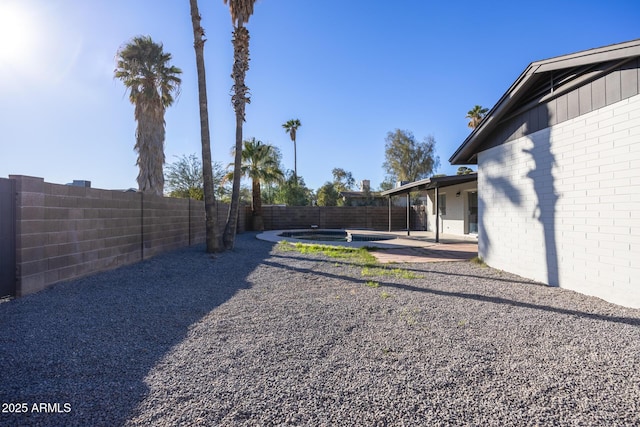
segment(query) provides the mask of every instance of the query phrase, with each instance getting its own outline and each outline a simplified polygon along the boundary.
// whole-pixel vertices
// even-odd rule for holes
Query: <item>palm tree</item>
[[[129,98],[131,102],[135,106],[134,117],[137,122],[135,150],[138,154],[137,165],[139,169],[137,180],[140,191],[162,195],[164,187],[163,167],[165,160],[164,150],[165,128],[164,112],[174,101],[173,94],[178,94],[181,80],[178,76],[183,72],[178,67],[168,65],[172,55],[164,52],[162,44],[157,44],[148,36],[137,36],[119,49],[116,56],[117,62],[114,74],[129,90]]]
[[[289,135],[294,145],[294,176],[296,180],[298,175],[297,172],[297,158],[296,141],[296,137],[297,129],[301,126],[301,122],[297,119],[292,119],[281,125]]]
[[[253,7],[256,0],[224,0],[224,4],[229,4],[232,22],[234,26],[232,42],[234,47],[234,62],[232,72],[232,77],[234,81],[232,101],[236,116],[236,133],[234,167],[234,172],[231,201],[223,238],[223,242],[226,249],[232,249],[234,245],[237,225],[239,207],[240,189],[242,141],[243,122],[245,121],[245,109],[246,103],[250,102],[248,88],[245,84],[245,76],[249,66],[249,31],[244,27],[253,13]]]
[[[479,105],[475,105],[474,108],[467,113],[466,118],[470,120],[468,124],[468,127],[475,129],[480,123],[488,111],[488,109],[483,107]]]
[[[245,139],[241,156],[242,160],[241,171],[242,176],[252,179],[252,213],[254,224],[254,230],[262,231],[264,228],[262,217],[262,209],[261,182],[267,183],[280,182],[284,179],[284,174],[280,168],[278,150],[273,146],[268,144],[264,144],[260,141],[253,138],[246,140]]]
[[[202,170],[204,190],[205,213],[206,249],[209,253],[221,251],[221,243],[218,237],[217,222],[217,207],[214,193],[211,148],[208,114],[208,104],[206,88],[206,79],[204,59],[204,44],[206,40],[204,30],[200,24],[201,18],[198,9],[197,0],[190,0],[190,5],[194,38],[194,46],[196,57],[196,64],[198,80],[202,157]]]

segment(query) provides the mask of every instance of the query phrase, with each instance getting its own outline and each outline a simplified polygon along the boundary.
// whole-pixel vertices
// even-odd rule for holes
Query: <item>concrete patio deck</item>
[[[381,263],[412,263],[435,262],[468,260],[477,256],[477,236],[464,236],[441,234],[438,244],[435,241],[435,233],[428,231],[411,231],[409,236],[406,231],[387,232],[366,230],[348,229],[344,230],[352,233],[364,235],[378,235],[386,237],[394,236],[391,240],[371,241],[336,242],[304,240],[280,236],[285,231],[310,231],[306,230],[274,230],[266,231],[257,235],[258,239],[274,242],[286,241],[294,243],[322,244],[355,247],[374,247],[378,249],[371,252]]]

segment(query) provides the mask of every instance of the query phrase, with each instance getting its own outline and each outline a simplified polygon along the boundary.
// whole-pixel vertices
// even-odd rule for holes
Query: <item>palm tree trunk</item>
[[[236,114],[236,145],[234,163],[234,173],[233,177],[231,202],[229,208],[228,215],[223,237],[223,242],[226,249],[231,250],[234,246],[237,227],[237,223],[239,208],[240,185],[241,173],[242,138],[243,132],[243,119],[240,115]]]
[[[212,163],[209,123],[208,118],[208,108],[204,59],[204,31],[200,24],[201,19],[198,9],[197,0],[190,0],[191,13],[194,36],[194,47],[196,55],[196,59],[198,83],[200,114],[201,137],[204,187],[206,243],[206,250],[208,253],[219,252],[222,250],[217,231],[217,210],[214,193]]]
[[[261,216],[262,212],[261,193],[260,181],[254,178],[252,181],[252,210],[254,216]]]
[[[252,181],[252,191],[253,219],[253,227],[254,231],[264,231],[264,224],[262,216],[262,208],[261,191],[261,187],[260,180],[254,178]]]
[[[249,68],[249,33],[240,20],[233,33],[234,59],[232,76],[234,80],[232,102],[236,115],[236,140],[234,166],[234,172],[231,201],[223,238],[223,242],[226,249],[233,249],[235,241],[239,208],[241,169],[242,142],[243,124],[245,117],[245,105],[249,102],[248,89],[244,84],[246,72]]]
[[[165,161],[164,150],[165,126],[164,115],[165,109],[159,96],[150,98],[139,98],[135,107],[135,116],[138,123],[136,131],[136,143],[135,148],[138,153],[137,165],[139,169],[137,180],[140,191],[161,196],[163,195],[164,183],[163,166]]]
[[[294,175],[296,183],[296,185],[298,181],[297,168],[297,154],[296,141],[294,137],[293,141],[294,145]]]

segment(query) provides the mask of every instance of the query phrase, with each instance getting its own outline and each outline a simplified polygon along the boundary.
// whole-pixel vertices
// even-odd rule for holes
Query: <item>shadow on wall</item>
[[[524,152],[530,155],[534,163],[534,168],[527,173],[527,178],[531,179],[537,200],[536,206],[531,216],[540,223],[543,229],[545,258],[547,271],[547,284],[551,286],[560,286],[556,233],[556,222],[555,218],[556,206],[559,197],[556,192],[552,170],[555,163],[555,158],[552,153],[549,127],[550,123],[549,111],[545,104],[537,108],[537,128],[532,122],[531,113],[526,124],[525,134],[530,133],[529,130],[540,129],[546,129],[535,137],[531,138],[532,144],[532,149],[523,149]]]
[[[531,180],[536,197],[536,205],[531,214],[532,219],[539,222],[543,230],[545,262],[547,274],[546,283],[552,286],[559,286],[559,275],[558,256],[556,238],[556,205],[559,197],[556,192],[552,170],[555,163],[555,159],[551,151],[551,144],[549,127],[551,122],[549,110],[546,105],[541,105],[527,113],[522,135],[530,135],[539,130],[535,136],[527,138],[531,141],[531,148],[523,148],[522,152],[530,156],[533,162],[533,168],[526,173],[525,177]],[[486,187],[492,190],[487,192],[479,191],[479,232],[481,236],[479,240],[479,252],[487,259],[491,251],[492,239],[486,228],[486,212],[495,209],[501,209],[500,204],[507,201],[518,208],[524,205],[521,190],[512,183],[521,177],[506,178],[501,173],[493,176],[489,173],[484,173],[480,178]],[[497,164],[499,170],[507,167],[507,160],[508,149],[496,150],[496,154],[486,159],[484,167]],[[511,153],[510,158],[519,158],[519,153]],[[527,219],[523,219],[525,225],[531,222]],[[515,144],[514,150],[521,149]],[[495,196],[487,198],[487,193]]]
[[[239,235],[235,250],[217,256],[215,260],[199,245],[156,256],[152,259],[107,272],[60,284],[38,293],[0,304],[0,358],[4,365],[0,375],[0,402],[58,402],[63,412],[65,403],[70,404],[68,413],[26,413],[1,414],[0,425],[123,425],[149,393],[146,377],[159,362],[188,336],[190,330],[213,310],[226,302],[240,290],[252,287],[246,278],[269,255],[272,245],[258,241],[252,236]]]
[[[487,199],[484,191],[478,190],[478,230],[481,237],[478,241],[479,245],[479,252],[483,257],[487,258],[491,250],[491,237],[486,228],[484,219],[488,209],[500,209],[500,205],[503,200],[507,200],[513,205],[520,206],[522,197],[519,190],[507,179],[501,176],[493,176],[484,172],[479,178],[485,182],[488,187],[492,188],[491,193],[497,194],[495,198]],[[487,164],[497,163],[500,166],[506,166],[505,150],[497,150],[497,154],[487,160]]]

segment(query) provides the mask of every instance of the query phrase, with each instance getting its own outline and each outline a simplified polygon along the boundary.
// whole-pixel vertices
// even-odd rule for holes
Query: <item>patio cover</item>
[[[389,206],[389,231],[391,231],[391,196],[397,196],[406,195],[407,201],[407,235],[410,235],[410,199],[409,195],[411,192],[435,189],[435,201],[436,220],[435,241],[439,243],[439,209],[438,204],[439,192],[439,188],[451,186],[473,181],[477,181],[477,173],[473,172],[465,175],[458,175],[434,177],[416,181],[388,190],[381,192],[381,196],[388,196]]]

